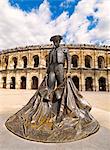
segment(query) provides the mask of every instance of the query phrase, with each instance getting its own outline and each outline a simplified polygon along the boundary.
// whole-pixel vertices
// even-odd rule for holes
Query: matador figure
[[[71,58],[67,48],[64,48],[60,47],[60,43],[62,39],[62,37],[63,36],[57,35],[50,37],[50,41],[53,41],[54,46],[50,52],[49,53],[47,61],[47,73],[48,77],[47,78],[47,84],[49,92],[52,92],[50,91],[54,90],[56,84],[57,82],[57,87],[62,83],[63,83],[65,71],[64,64],[65,66],[65,60],[67,63],[67,69],[66,73],[67,76],[70,75],[71,63]],[[58,115],[61,101],[61,96],[63,91],[61,90],[56,92],[55,91],[56,103],[55,101],[54,106],[53,108],[56,113],[56,115]],[[48,94],[45,98],[45,99],[49,100]]]
[[[71,63],[71,59],[67,48],[59,46],[63,36],[57,35],[50,37],[50,41],[53,41],[53,47],[50,51],[48,57],[47,66],[47,70],[43,80],[39,86],[35,93],[26,105],[20,110],[8,119],[5,124],[8,129],[15,134],[23,138],[30,140],[44,142],[53,142],[57,143],[62,142],[66,142],[78,140],[86,137],[98,131],[100,125],[90,113],[91,107],[75,86],[70,73]],[[67,69],[65,73],[65,61],[67,64]]]

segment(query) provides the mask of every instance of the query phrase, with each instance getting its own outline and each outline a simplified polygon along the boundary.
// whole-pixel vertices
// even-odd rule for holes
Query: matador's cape
[[[79,92],[76,88],[71,78],[72,77],[66,78],[65,78],[63,83],[58,87],[54,90],[49,93],[46,83],[47,77],[45,77],[38,89],[28,103],[20,110],[6,121],[6,126],[10,131],[19,136],[26,139],[35,141],[44,142],[65,142],[78,140],[86,137],[94,133],[99,129],[99,125],[98,123],[93,117],[90,113],[91,107]],[[59,113],[57,116],[56,111],[56,99],[55,97],[56,93],[62,93],[61,96],[61,100],[59,104]],[[50,100],[46,100],[45,98],[48,93]]]

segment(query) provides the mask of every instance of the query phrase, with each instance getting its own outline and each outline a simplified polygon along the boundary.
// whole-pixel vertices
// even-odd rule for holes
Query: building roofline
[[[52,44],[48,44],[44,45],[33,45],[21,47],[12,48],[8,49],[2,49],[4,50],[0,51],[0,54],[4,54],[9,53],[18,52],[32,50],[38,50],[36,49],[40,50],[47,49],[51,49],[53,47]],[[110,46],[106,45],[102,45],[98,46],[100,45],[85,44],[61,44],[61,46],[74,49],[92,49],[99,50],[110,51]]]

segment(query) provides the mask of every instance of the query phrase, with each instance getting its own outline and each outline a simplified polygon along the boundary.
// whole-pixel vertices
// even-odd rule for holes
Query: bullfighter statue
[[[86,137],[98,131],[99,127],[99,124],[90,113],[91,107],[80,93],[75,86],[71,77],[70,69],[71,67],[71,61],[69,51],[67,48],[59,46],[63,36],[57,35],[50,37],[50,41],[53,41],[53,47],[50,51],[48,57],[47,64],[47,69],[46,74],[43,80],[38,89],[26,105],[20,110],[15,114],[8,119],[5,124],[8,129],[9,130],[18,136],[30,140],[50,143],[51,142],[59,143],[60,142],[66,142],[78,140]],[[67,70],[65,73],[65,62],[67,62]]]

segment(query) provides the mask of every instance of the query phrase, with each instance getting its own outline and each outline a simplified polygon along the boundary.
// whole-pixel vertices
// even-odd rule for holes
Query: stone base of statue
[[[8,119],[5,124],[8,129],[9,130],[18,136],[26,139],[38,142],[45,142],[49,143],[49,142],[53,143],[68,142],[77,140],[82,139],[98,131],[99,127],[99,123],[90,115],[91,106],[87,103],[83,97],[76,88],[71,78],[72,77],[65,78],[63,83],[54,90],[52,91],[48,91],[46,84],[46,77],[45,77],[40,86],[28,103],[20,110],[15,114]],[[58,99],[59,94],[60,98]]]

